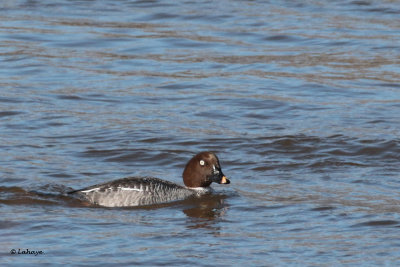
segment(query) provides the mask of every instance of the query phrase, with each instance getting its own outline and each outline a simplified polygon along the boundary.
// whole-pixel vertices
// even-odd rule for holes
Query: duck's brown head
[[[187,163],[183,173],[183,177],[184,183],[187,187],[191,188],[200,187],[208,187],[213,182],[220,184],[229,184],[230,182],[223,173],[218,159],[214,153],[210,152],[201,152],[196,155]]]

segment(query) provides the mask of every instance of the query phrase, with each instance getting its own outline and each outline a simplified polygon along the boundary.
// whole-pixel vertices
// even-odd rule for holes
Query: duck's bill
[[[225,176],[224,175],[221,179],[220,184],[230,184],[230,180]]]

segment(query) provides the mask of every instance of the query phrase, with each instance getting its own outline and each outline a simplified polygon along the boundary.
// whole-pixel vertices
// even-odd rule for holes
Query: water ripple
[[[399,227],[399,142],[400,74],[398,4],[392,1],[224,1],[68,1],[20,1],[4,1],[0,10],[0,78],[0,203],[2,214],[0,241],[6,249],[2,254],[5,264],[25,263],[36,266],[56,262],[103,264],[113,257],[121,266],[144,265],[265,265],[266,256],[270,265],[396,265],[398,261],[398,242],[392,232]],[[190,157],[203,149],[218,153],[224,173],[232,180],[228,188],[213,184],[216,194],[209,199],[134,209],[106,209],[88,206],[63,195],[68,188],[76,188],[128,176],[154,176],[182,184],[182,170]],[[7,252],[19,248],[44,251],[46,257],[11,257]]]

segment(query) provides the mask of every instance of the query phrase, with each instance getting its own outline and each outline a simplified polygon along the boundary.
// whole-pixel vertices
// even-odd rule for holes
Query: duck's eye
[[[204,166],[205,164],[204,160],[200,160],[200,162],[199,162],[201,166]]]

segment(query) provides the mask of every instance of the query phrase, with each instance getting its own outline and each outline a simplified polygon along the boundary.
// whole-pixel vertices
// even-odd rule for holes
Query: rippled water
[[[400,262],[400,199],[399,195],[400,125],[400,4],[395,1],[66,1],[1,1],[0,21],[0,262],[9,263],[92,265],[108,262],[123,266],[144,265],[202,265],[225,266],[250,264],[267,266],[393,265]],[[183,166],[194,153],[210,149],[218,154],[225,174],[232,180],[230,186],[213,185],[217,192],[213,197],[144,208],[117,209],[92,207],[63,195],[69,188],[78,188],[127,176],[153,176],[180,183]],[[21,255],[27,249],[32,252],[43,251],[38,255]]]

